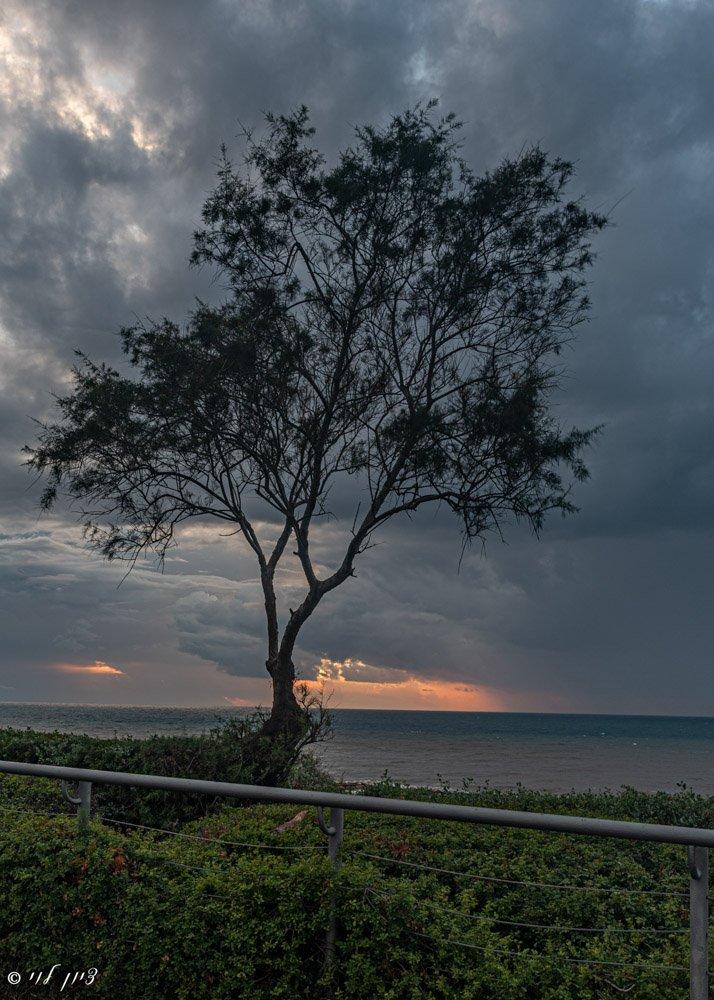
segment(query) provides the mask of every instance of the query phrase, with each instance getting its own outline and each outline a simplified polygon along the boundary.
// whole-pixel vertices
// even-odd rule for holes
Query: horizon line
[[[378,713],[399,712],[419,714],[515,715],[540,715],[594,717],[709,719],[714,719],[714,715],[703,714],[697,715],[676,713],[583,711],[523,710],[515,711],[503,710],[475,709],[375,708],[335,707],[327,710],[342,712],[373,712]],[[25,707],[72,708],[143,709],[159,709],[204,711],[208,712],[216,710],[222,711],[269,710],[264,705],[235,705],[226,704],[204,705],[149,704],[125,704],[66,702],[6,701],[0,699],[0,706]]]

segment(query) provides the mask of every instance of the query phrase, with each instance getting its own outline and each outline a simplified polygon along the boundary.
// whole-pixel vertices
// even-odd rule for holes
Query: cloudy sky
[[[395,526],[362,560],[357,578],[326,599],[304,634],[298,658],[305,678],[328,677],[336,705],[357,706],[714,714],[713,426],[714,6],[706,0],[434,0],[271,2],[267,0],[8,2],[0,16],[0,421],[0,700],[203,705],[266,701],[261,601],[250,553],[209,523],[188,525],[163,574],[146,564],[119,585],[122,573],[88,554],[69,515],[37,516],[38,489],[21,465],[20,447],[34,437],[32,418],[51,414],[51,393],[65,390],[74,348],[111,362],[118,359],[117,329],[139,316],[183,318],[197,296],[216,302],[221,289],[186,264],[202,203],[212,186],[219,143],[234,145],[239,121],[259,125],[262,112],[310,105],[323,149],[330,155],[348,140],[352,128],[433,96],[463,119],[464,155],[482,171],[533,141],[578,164],[572,193],[583,194],[591,207],[611,211],[614,225],[598,238],[592,317],[566,358],[569,373],[557,403],[562,420],[606,427],[590,456],[591,480],[577,489],[578,517],[550,522],[539,542],[520,530],[469,554],[457,573],[460,543],[456,523],[430,516]],[[318,556],[328,565],[341,525],[332,523],[318,534]],[[281,581],[288,599],[298,580],[289,566]]]

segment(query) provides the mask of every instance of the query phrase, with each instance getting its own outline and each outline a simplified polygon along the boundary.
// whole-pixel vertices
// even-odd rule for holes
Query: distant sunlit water
[[[330,772],[349,781],[379,778],[386,769],[392,778],[411,784],[460,786],[465,778],[499,787],[511,787],[519,782],[529,787],[555,791],[612,788],[628,785],[645,790],[674,790],[682,782],[702,793],[714,795],[714,718],[544,714],[334,710],[334,738],[317,749],[318,756]],[[235,709],[47,705],[0,703],[0,726],[78,732],[101,736],[199,733],[241,712]]]

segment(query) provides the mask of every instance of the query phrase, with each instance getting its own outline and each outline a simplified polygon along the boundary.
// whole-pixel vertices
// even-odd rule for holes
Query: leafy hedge
[[[229,720],[201,735],[100,738],[61,732],[44,733],[31,730],[0,729],[0,759],[54,765],[252,784],[303,784],[307,780],[324,782],[326,777],[317,772],[308,754],[298,758],[292,746],[265,739],[259,734],[263,717],[259,713],[243,718]],[[94,786],[95,808],[107,815],[149,825],[169,827],[207,815],[222,806],[222,802],[203,795],[190,795],[112,786]]]
[[[641,928],[687,928],[687,873],[685,848],[351,813],[346,816],[343,862],[337,881],[339,922],[333,989],[334,998],[425,998],[589,1000],[618,996],[635,984],[632,995],[647,1000],[675,1000],[687,995],[687,971],[659,971],[659,967],[688,965],[688,935],[646,935]],[[181,836],[164,836],[92,824],[84,839],[71,818],[30,816],[21,811],[59,805],[55,784],[7,778],[0,783],[0,973],[50,967],[58,961],[66,971],[96,967],[100,973],[87,996],[117,1000],[170,1000],[324,996],[328,987],[323,962],[332,873],[313,817],[286,806],[231,807],[180,828]],[[557,796],[523,790],[507,793],[485,788],[446,794],[402,789],[387,781],[368,789],[370,793],[438,798],[491,805],[658,821],[702,823],[713,803],[685,790],[676,795],[645,795],[635,792]],[[612,927],[611,933],[586,934],[515,926],[510,922],[571,928]],[[58,984],[24,992],[22,985],[2,997],[59,996]],[[520,885],[512,882],[589,886],[587,892]],[[641,963],[654,969],[580,964],[576,961]],[[614,886],[631,891],[610,894]]]

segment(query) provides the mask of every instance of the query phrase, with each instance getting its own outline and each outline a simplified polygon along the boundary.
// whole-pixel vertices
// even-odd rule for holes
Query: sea
[[[386,775],[396,781],[412,785],[459,788],[468,785],[508,788],[521,784],[530,788],[553,791],[618,789],[625,784],[645,791],[674,791],[683,784],[700,793],[714,796],[714,718],[697,717],[334,709],[332,738],[315,749],[316,756],[330,773],[349,782],[371,781]],[[234,708],[150,707],[0,703],[0,727],[27,728],[46,731],[56,730],[100,736],[202,733],[242,711]]]

